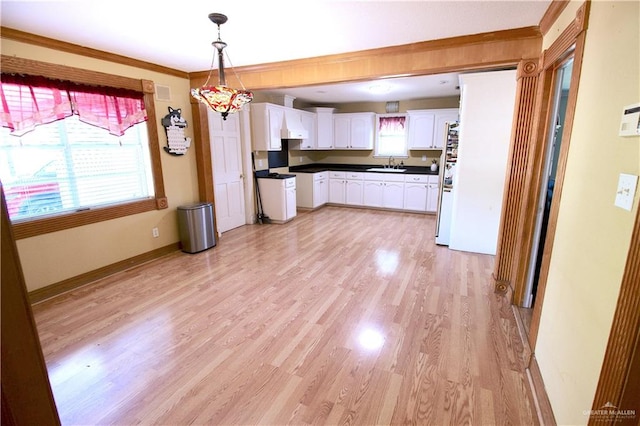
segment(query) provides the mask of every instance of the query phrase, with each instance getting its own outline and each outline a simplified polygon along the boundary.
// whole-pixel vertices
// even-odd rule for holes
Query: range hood
[[[308,139],[309,135],[307,130],[303,128],[301,119],[300,114],[295,111],[291,109],[285,109],[284,119],[281,130],[281,139],[294,139],[292,140]]]

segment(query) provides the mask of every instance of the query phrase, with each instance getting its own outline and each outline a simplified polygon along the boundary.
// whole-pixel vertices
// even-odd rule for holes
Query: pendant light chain
[[[225,51],[224,53],[235,76],[242,88],[242,90],[246,90],[246,89],[243,83],[240,78],[239,74],[236,71],[234,66],[233,68],[233,64],[229,56],[228,52]]]

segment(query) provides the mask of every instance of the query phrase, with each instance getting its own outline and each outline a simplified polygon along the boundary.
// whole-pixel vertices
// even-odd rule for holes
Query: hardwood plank
[[[302,213],[286,225],[249,225],[224,233],[215,248],[194,255],[176,252],[32,306],[62,424],[400,424],[536,424],[536,420],[526,385],[524,353],[509,301],[492,292],[493,256],[453,251],[433,244],[435,217],[409,213],[332,207]],[[365,348],[361,341],[363,332],[380,332],[382,346]]]

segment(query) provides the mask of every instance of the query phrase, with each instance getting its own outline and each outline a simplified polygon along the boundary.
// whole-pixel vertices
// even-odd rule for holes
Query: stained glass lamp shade
[[[208,84],[213,68],[210,70],[208,78],[203,86],[191,90],[191,95],[214,111],[221,113],[224,120],[229,114],[237,112],[247,103],[251,102],[253,98],[253,93],[244,89],[234,89],[227,86],[224,71],[223,49],[228,45],[220,39],[220,25],[226,22],[227,18],[225,15],[217,13],[211,13],[208,18],[218,26],[218,39],[211,44],[217,49],[218,62],[219,84],[214,86]]]

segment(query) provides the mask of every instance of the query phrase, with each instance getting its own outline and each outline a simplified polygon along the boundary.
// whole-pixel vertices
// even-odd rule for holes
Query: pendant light
[[[213,69],[213,64],[215,60],[215,51],[212,61],[212,65],[207,79],[202,87],[191,89],[191,95],[196,99],[204,104],[212,110],[221,113],[225,121],[228,114],[237,112],[247,103],[251,102],[253,98],[253,94],[245,89],[238,75],[234,73],[243,89],[234,89],[226,86],[225,72],[224,67],[223,51],[227,44],[220,39],[220,25],[224,24],[228,19],[226,15],[218,13],[211,13],[208,18],[218,26],[218,39],[212,43],[217,52],[218,64],[219,84],[215,86],[208,85]]]

